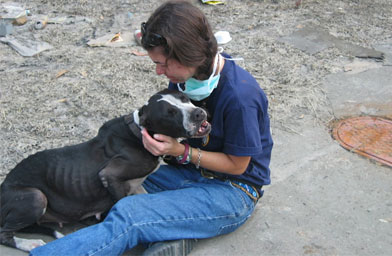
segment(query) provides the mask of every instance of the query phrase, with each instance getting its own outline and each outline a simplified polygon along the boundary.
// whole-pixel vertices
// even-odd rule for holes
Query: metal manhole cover
[[[362,117],[355,117],[339,121],[335,126],[333,130],[333,137],[339,142],[341,146],[351,151],[389,166],[392,167],[392,121],[385,118],[364,116]]]

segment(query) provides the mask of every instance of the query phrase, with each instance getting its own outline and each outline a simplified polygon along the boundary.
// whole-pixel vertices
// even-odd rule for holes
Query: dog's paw
[[[46,244],[43,240],[39,239],[26,239],[15,237],[14,238],[15,244],[18,249],[29,252],[30,251],[37,247],[42,246]]]
[[[96,213],[95,216],[96,220],[101,221],[101,213]]]
[[[61,233],[57,231],[54,231],[53,236],[57,239],[64,237],[64,234]]]

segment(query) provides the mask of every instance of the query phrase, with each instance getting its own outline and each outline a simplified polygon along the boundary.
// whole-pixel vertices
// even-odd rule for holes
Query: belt
[[[228,180],[230,181],[232,185],[246,193],[252,200],[256,203],[260,197],[260,195],[258,191],[255,186],[245,183],[247,182],[240,181],[233,179],[221,177],[211,172],[206,170],[203,168],[201,168],[201,175],[206,178],[211,179],[218,179],[224,181]]]
[[[240,189],[244,192],[256,203],[260,197],[259,192],[251,185],[238,181],[234,180],[230,180],[231,184],[236,187]]]

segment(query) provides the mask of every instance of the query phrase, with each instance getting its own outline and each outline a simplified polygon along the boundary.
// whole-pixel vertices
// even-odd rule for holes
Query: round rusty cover
[[[376,117],[362,116],[364,117],[356,117],[342,120],[336,124],[333,130],[333,136],[341,145],[343,147],[351,151],[382,163],[391,167],[392,167],[392,121],[387,119]]]

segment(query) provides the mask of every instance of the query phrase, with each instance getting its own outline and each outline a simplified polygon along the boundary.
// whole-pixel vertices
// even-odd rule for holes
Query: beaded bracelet
[[[196,148],[198,149],[198,160],[196,166],[196,167],[198,170],[200,166],[201,156],[202,156],[201,149],[200,148]]]

